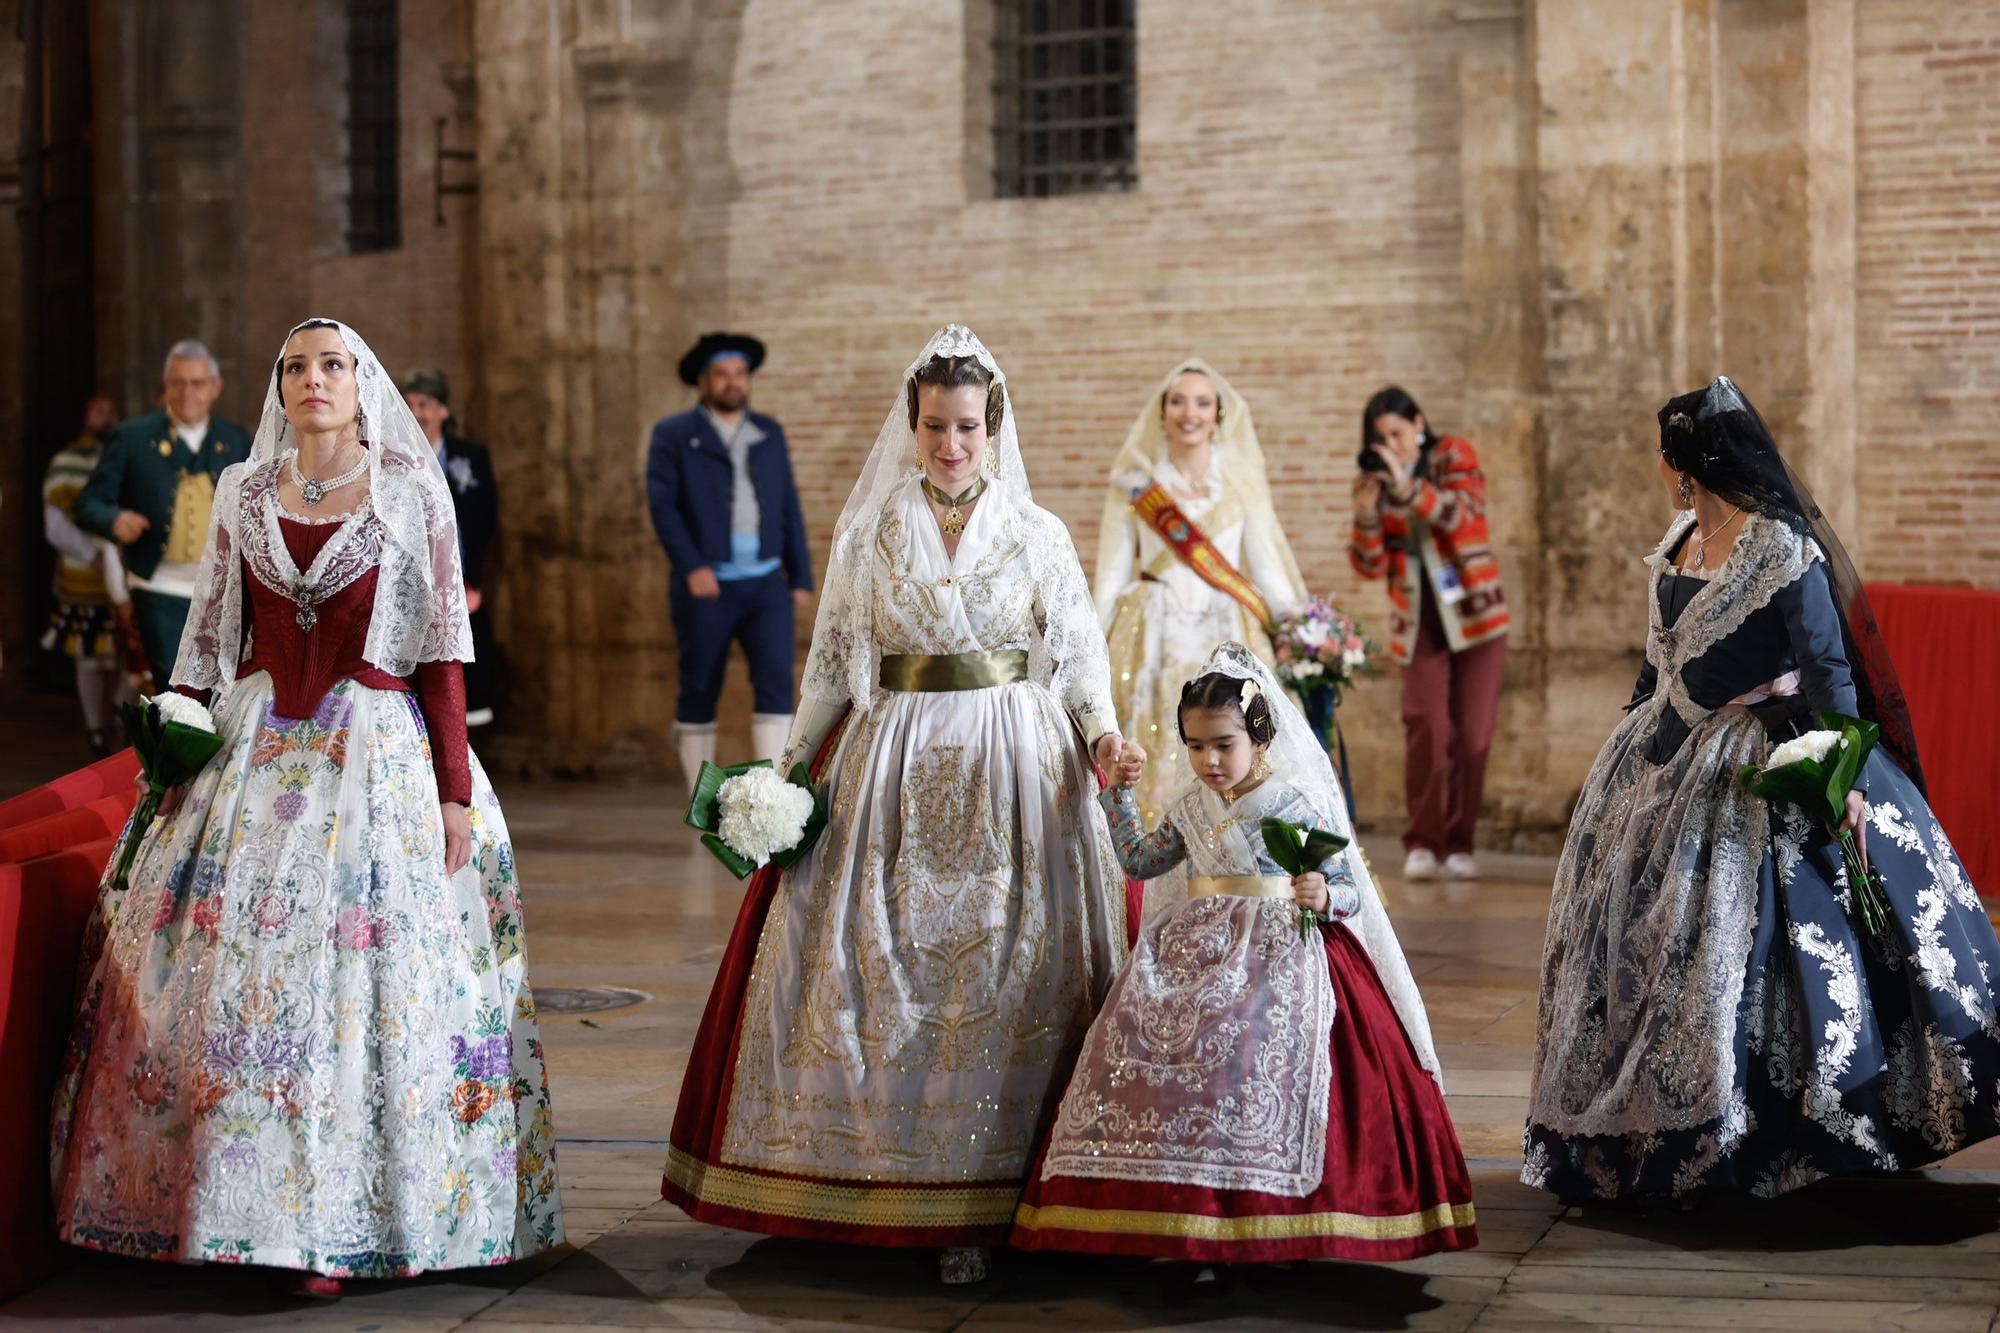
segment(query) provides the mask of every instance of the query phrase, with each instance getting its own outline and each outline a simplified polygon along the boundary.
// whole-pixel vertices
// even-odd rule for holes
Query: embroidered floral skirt
[[[226,744],[147,837],[123,891],[104,890],[84,947],[79,1010],[54,1106],[53,1165],[59,1235],[77,1245],[149,1259],[246,1263],[362,1278],[514,1261],[563,1241],[550,1106],[525,957],[512,847],[493,792],[475,758],[471,864],[449,878],[430,750],[413,696],[341,682],[308,719],[276,717],[269,676],[258,672],[225,691],[213,709]]]
[[[994,1244],[1005,1241],[1045,1113],[1125,952],[1123,885],[1083,744],[1055,698],[1035,683],[963,691],[887,694],[866,714],[852,716],[821,756],[831,820],[811,855],[783,876],[770,867],[752,877],[693,1046],[671,1135],[662,1194],[701,1221],[773,1234],[893,1246]]]
[[[1306,1061],[1286,1058],[1283,1042],[1255,1042],[1223,993],[1261,994],[1258,962],[1301,946],[1264,941],[1228,966],[1229,978],[1205,964],[1223,954],[1189,955],[1167,939],[1165,951],[1184,954],[1162,970],[1179,972],[1198,1016],[1170,1031],[1155,1021],[1141,1039],[1100,1043],[1100,1031],[1121,1010],[1131,970],[1119,978],[1070,1085],[1102,1086],[1115,1114],[1097,1120],[1129,1143],[1111,1178],[1048,1170],[1046,1151],[1023,1197],[1011,1242],[1019,1248],[1124,1254],[1209,1262],[1269,1262],[1316,1258],[1391,1261],[1477,1245],[1469,1172],[1438,1085],[1420,1064],[1365,950],[1343,925],[1319,931],[1331,988],[1330,1075],[1314,1115],[1324,1115],[1324,1134],[1276,1130],[1292,1097],[1261,1075],[1286,1075]],[[1144,1046],[1186,1052],[1190,1069],[1238,1048],[1256,1065],[1205,1113],[1149,1116]],[[1244,1152],[1208,1152],[1209,1161],[1265,1161],[1303,1184],[1289,1191],[1195,1183],[1183,1160],[1149,1180],[1141,1156],[1166,1157],[1163,1140],[1175,1137],[1240,1142]],[[1073,1136],[1066,1098],[1051,1152]],[[1320,1161],[1293,1161],[1294,1140],[1308,1144]],[[1135,968],[1162,934],[1156,924],[1141,942]],[[1210,1174],[1223,1179],[1247,1173],[1226,1167]]]
[[[1674,762],[1656,768],[1639,755],[1640,730],[1621,725],[1584,790],[1561,864],[1545,957],[1538,1065],[1525,1134],[1523,1180],[1571,1199],[1666,1200],[1718,1188],[1774,1197],[1825,1176],[1916,1169],[2000,1131],[2000,1049],[1992,983],[2000,968],[2000,943],[1960,862],[1916,785],[1880,750],[1866,766],[1869,860],[1883,874],[1891,918],[1885,939],[1873,939],[1848,916],[1845,866],[1836,843],[1792,805],[1770,805],[1733,784],[1737,765],[1762,759],[1763,733],[1753,719],[1718,716],[1694,728]]]

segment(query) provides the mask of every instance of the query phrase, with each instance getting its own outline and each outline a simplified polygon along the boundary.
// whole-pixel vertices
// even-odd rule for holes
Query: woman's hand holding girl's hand
[[[446,846],[446,869],[448,875],[453,875],[469,863],[471,851],[471,833],[467,806],[454,802],[443,802],[440,807]]]
[[[1133,742],[1127,741],[1123,746],[1112,768],[1113,776],[1113,785],[1122,788],[1135,787],[1141,779],[1147,755],[1143,748]]]
[[[1295,900],[1299,905],[1321,914],[1325,914],[1329,901],[1327,881],[1321,872],[1313,871],[1296,876],[1292,880]]]

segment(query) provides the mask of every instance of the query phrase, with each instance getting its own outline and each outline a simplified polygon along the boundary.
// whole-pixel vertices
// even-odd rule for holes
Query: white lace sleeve
[[[1119,729],[1112,699],[1108,650],[1073,543],[1064,524],[1045,511],[1037,510],[1035,612],[1049,666],[1049,687],[1076,719],[1089,742]]]
[[[200,689],[216,689],[234,680],[241,643],[243,593],[239,555],[244,483],[250,465],[240,462],[225,469],[217,483],[207,541],[197,569],[195,589],[170,684]]]
[[[872,594],[872,558],[878,515],[854,523],[836,542],[829,558],[801,683],[801,696],[836,708],[851,701],[865,709],[871,696],[858,690],[858,681],[866,681],[872,659],[868,607]]]

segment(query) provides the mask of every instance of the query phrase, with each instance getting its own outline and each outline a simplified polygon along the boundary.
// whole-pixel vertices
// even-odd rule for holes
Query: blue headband
[[[722,361],[732,359],[742,361],[747,365],[749,358],[743,351],[734,349],[725,349],[712,354],[705,364],[704,368],[712,367]]]

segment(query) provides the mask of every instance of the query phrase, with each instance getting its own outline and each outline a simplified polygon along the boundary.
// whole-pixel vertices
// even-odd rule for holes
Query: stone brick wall
[[[1215,361],[1249,398],[1273,471],[1280,515],[1310,582],[1379,624],[1386,599],[1350,572],[1343,555],[1359,406],[1383,382],[1404,383],[1441,427],[1473,438],[1488,465],[1494,532],[1516,617],[1487,811],[1494,840],[1546,846],[1636,672],[1645,619],[1636,563],[1668,516],[1652,476],[1653,410],[1665,396],[1728,370],[1756,397],[1871,577],[2000,584],[1998,396],[2000,4],[1937,7],[1914,0],[1251,0],[1227,8],[1148,0],[1139,12],[1139,186],[1126,193],[1044,200],[992,199],[985,1],[557,0],[530,6],[403,0],[404,248],[381,256],[329,254],[338,218],[338,78],[328,78],[330,3],[304,10],[195,5],[245,19],[221,48],[243,61],[239,99],[202,102],[200,158],[193,181],[239,181],[233,274],[173,273],[174,247],[135,270],[106,246],[103,300],[116,311],[230,309],[231,411],[248,417],[276,334],[307,311],[335,313],[364,330],[393,367],[437,360],[463,382],[461,412],[496,449],[507,523],[496,607],[519,685],[511,718],[481,746],[505,767],[669,774],[674,668],[663,559],[645,518],[639,463],[649,424],[692,401],[672,372],[681,349],[703,328],[747,328],[770,344],[755,402],[787,424],[817,554],[907,362],[939,323],[962,320],[980,331],[1010,373],[1037,498],[1068,522],[1089,568],[1108,459],[1162,372],[1188,352]],[[1345,715],[1364,821],[1398,822],[1401,732],[1394,672],[1358,691]],[[432,222],[433,122],[441,114],[451,145],[477,146],[480,198],[445,200],[446,227]],[[725,752],[747,741],[748,693],[736,669],[725,700]],[[98,0],[109,12],[151,14],[147,0]]]
[[[241,41],[249,77],[242,82],[244,197],[252,201],[242,221],[242,322],[228,405],[241,421],[254,424],[268,380],[268,368],[286,329],[312,314],[337,318],[359,330],[393,375],[417,363],[438,365],[470,388],[478,311],[471,257],[476,231],[476,202],[447,197],[441,227],[434,211],[436,119],[447,117],[446,144],[465,147],[473,136],[469,85],[462,72],[470,53],[470,0],[402,0],[400,66],[402,246],[393,250],[352,255],[346,247],[345,38],[338,7],[246,6]]]
[[[1381,623],[1386,600],[1362,586],[1346,562],[1348,493],[1361,404],[1383,382],[1405,383],[1442,427],[1466,431],[1456,28],[1448,5],[1237,6],[1223,25],[1186,6],[1143,5],[1140,18],[1139,185],[1133,192],[1043,200],[994,200],[987,176],[967,166],[967,127],[985,133],[962,86],[967,44],[958,7],[908,0],[859,6],[761,5],[702,19],[704,42],[734,49],[734,66],[698,62],[687,145],[716,172],[726,163],[734,188],[702,193],[690,219],[695,267],[720,276],[696,321],[753,329],[771,345],[757,401],[784,419],[803,463],[804,503],[819,551],[908,362],[939,323],[964,321],[982,335],[1009,374],[1036,498],[1068,522],[1087,570],[1092,568],[1110,459],[1162,374],[1188,353],[1211,359],[1249,400],[1272,469],[1279,514],[1309,582]],[[1395,726],[1393,674],[1356,697],[1352,729],[1365,779],[1380,787]],[[687,400],[676,384],[652,385],[648,410],[664,413]],[[1503,542],[1520,524],[1502,515]]]
[[[1867,0],[1857,10],[1860,477],[1868,498],[1861,567],[1868,578],[2000,587],[2000,298],[2000,4],[1939,6],[1912,0]]]

